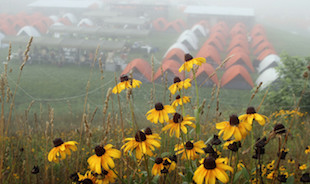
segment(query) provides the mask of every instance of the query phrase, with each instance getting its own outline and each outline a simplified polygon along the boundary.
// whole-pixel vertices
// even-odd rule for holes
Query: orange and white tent
[[[224,72],[223,77],[222,75],[221,86],[222,88],[233,89],[252,89],[254,86],[252,79],[250,75],[246,69],[243,66],[239,65],[234,65]]]
[[[121,74],[121,76],[126,74],[129,75],[132,71],[133,78],[139,80],[143,82],[151,82],[152,78],[151,79],[152,70],[151,65],[146,61],[142,59],[138,58],[133,60],[126,66],[126,67]]]
[[[167,73],[167,79],[168,83],[173,83],[174,77],[176,76],[180,78],[182,80],[184,80],[184,76],[179,72],[179,68],[182,66],[177,61],[173,60],[164,60],[162,63],[161,68],[160,66],[154,76],[154,81],[156,82],[160,82],[165,79],[166,74],[164,73]]]

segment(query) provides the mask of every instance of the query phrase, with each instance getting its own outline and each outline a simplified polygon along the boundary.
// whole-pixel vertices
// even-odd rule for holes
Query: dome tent
[[[221,86],[222,88],[233,89],[252,89],[254,86],[253,82],[250,75],[244,67],[240,65],[234,65],[224,72],[223,77],[222,75]]]
[[[232,54],[234,55],[230,60],[229,59],[225,65],[225,67],[226,69],[232,66],[233,65],[241,65],[245,67],[248,71],[254,72],[254,68],[252,64],[252,62],[249,56],[243,52],[237,52]]]
[[[215,70],[212,66],[211,64],[207,63],[203,63],[198,69],[196,75],[196,79],[198,84],[200,85],[204,83],[204,84],[206,86],[213,86],[214,84],[218,85],[219,81],[218,80],[217,73],[216,75]],[[215,73],[210,80],[210,78],[205,84],[205,80],[210,77],[211,73],[212,74]],[[193,77],[191,74],[191,78]]]
[[[173,83],[174,77],[177,76],[182,80],[184,79],[183,74],[179,72],[179,68],[182,66],[176,61],[172,60],[164,60],[162,63],[161,68],[160,66],[154,76],[154,81],[158,83],[160,83],[161,82],[164,77],[165,79],[165,73],[167,73],[167,80],[169,84]]]
[[[133,78],[139,80],[143,82],[151,82],[152,78],[151,76],[152,72],[152,69],[150,64],[146,61],[142,59],[138,58],[133,60],[126,66],[126,67],[121,74],[122,75],[128,74],[132,71]]]
[[[196,37],[206,37],[207,35],[206,31],[202,25],[198,24],[194,25],[191,29],[191,30]]]
[[[279,75],[277,71],[276,72],[275,68],[269,68],[267,69],[259,75],[256,81],[256,83],[257,85],[261,83],[262,81],[262,86],[259,88],[262,90],[264,89],[272,83],[276,81],[278,79]]]
[[[209,64],[210,63],[215,66],[221,64],[221,60],[220,56],[218,52],[213,46],[209,45],[208,46],[202,47],[198,53],[197,52],[196,58],[199,57],[207,58],[206,59]]]
[[[266,56],[260,63],[257,69],[258,72],[261,73],[265,71],[266,69],[275,67],[276,65],[277,67],[280,62],[281,64],[281,60],[279,56],[274,54],[269,54],[271,55]]]
[[[178,48],[174,48],[170,50],[164,58],[164,60],[169,60],[169,59],[173,60],[178,61],[178,62],[183,64],[184,63],[184,59],[185,53],[184,51]]]
[[[181,43],[175,43],[171,46],[170,46],[164,55],[165,58],[166,56],[170,51],[171,50],[175,48],[179,48],[180,49],[185,53],[189,53],[189,51],[187,47]]]
[[[19,30],[17,34],[17,36],[24,35],[36,37],[40,37],[41,35],[34,27],[30,26],[25,26]]]

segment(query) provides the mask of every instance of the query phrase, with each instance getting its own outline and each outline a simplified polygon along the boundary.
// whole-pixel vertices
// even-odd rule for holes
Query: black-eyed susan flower
[[[252,127],[250,124],[244,121],[239,122],[238,116],[234,115],[232,115],[231,114],[230,119],[231,120],[222,122],[216,124],[216,128],[220,130],[219,135],[223,134],[223,139],[226,140],[230,139],[233,135],[235,139],[237,141],[239,141],[245,138],[247,134],[247,131],[251,131]]]
[[[96,177],[90,172],[92,171],[88,171],[83,175],[79,173],[78,172],[78,177],[79,179],[78,178],[79,183],[88,184],[96,184]]]
[[[286,183],[287,179],[288,176],[285,174],[281,174],[277,176],[277,180],[281,183]]]
[[[135,149],[135,154],[137,159],[140,160],[144,154],[151,156],[154,154],[151,152],[155,150],[155,147],[158,148],[160,147],[160,143],[158,137],[153,135],[149,135],[147,136],[144,132],[139,130],[136,134],[134,138],[127,138],[123,141],[127,142],[120,148],[123,149],[125,153],[129,153],[130,155]]]
[[[165,169],[164,168],[163,162],[163,158],[159,157],[155,159],[155,162],[152,169],[152,175],[156,176],[157,175],[161,175],[161,170]]]
[[[48,159],[50,162],[54,162],[58,163],[60,158],[62,159],[62,160],[66,158],[66,155],[71,155],[71,151],[76,151],[77,149],[76,143],[77,145],[78,143],[74,141],[62,142],[64,141],[60,138],[55,138],[53,142],[54,144],[54,148],[50,151],[48,155]]]
[[[209,184],[214,184],[216,183],[216,179],[220,180],[223,183],[227,183],[229,180],[229,178],[226,172],[226,170],[233,172],[233,168],[223,163],[225,160],[225,158],[220,158],[216,159],[212,157],[208,157],[206,158],[205,158],[200,161],[201,165],[198,167],[194,173],[193,180],[198,184],[204,184],[202,183]]]
[[[309,154],[310,152],[310,146],[307,146],[305,150],[305,154]]]
[[[147,119],[148,120],[156,124],[157,124],[159,120],[160,123],[164,123],[164,121],[168,122],[169,121],[169,117],[168,114],[170,113],[174,113],[176,112],[174,108],[173,107],[169,105],[165,105],[165,106],[161,103],[160,102],[155,104],[155,108],[150,110],[146,113]]]
[[[206,62],[206,59],[202,57],[194,58],[189,54],[185,54],[185,63],[183,64],[182,65],[179,69],[179,72],[183,72],[181,71],[186,70],[188,72],[192,69],[194,64],[197,65],[199,65],[200,67],[201,64]]]
[[[288,163],[291,164],[295,164],[295,160],[291,158],[289,160],[288,158]]]
[[[175,108],[179,105],[182,106],[182,105],[190,102],[190,97],[186,96],[183,96],[181,99],[180,95],[177,95],[175,99],[172,103],[171,105],[174,109]]]
[[[171,93],[171,94],[175,94],[177,90],[180,90],[184,88],[185,89],[189,89],[187,88],[191,87],[191,79],[189,79],[189,78],[183,81],[180,81],[182,80],[178,77],[175,77],[174,79],[174,83],[168,88]]]
[[[248,107],[246,113],[247,114],[240,115],[239,118],[240,121],[245,121],[249,123],[251,126],[253,122],[253,120],[254,120],[258,122],[261,126],[264,126],[266,122],[267,119],[268,121],[268,118],[266,116],[256,113],[256,111],[254,107]]]
[[[301,170],[306,170],[307,168],[307,164],[302,164],[304,165],[300,165],[299,168]]]
[[[119,150],[115,149],[114,149],[112,144],[108,144],[105,146],[96,146],[95,149],[95,153],[93,156],[89,157],[87,161],[89,165],[90,170],[91,170],[97,173],[97,174],[101,174],[102,172],[102,168],[105,170],[109,170],[115,167],[115,164],[112,158],[119,158],[121,157],[121,153]]]
[[[219,145],[223,142],[219,139],[219,136],[218,135],[214,135],[211,141],[211,144],[214,145]]]
[[[281,161],[282,160],[285,160],[285,158],[287,154],[289,151],[288,147],[287,149],[283,148],[279,151],[281,152],[277,154],[279,156],[280,156]],[[280,154],[281,153],[281,156]]]
[[[211,144],[208,144],[207,147],[203,148],[204,151],[208,158],[208,156],[211,156],[215,158],[218,158],[218,154],[217,153],[213,148]]]
[[[169,159],[171,158],[165,157],[163,159],[163,163],[164,167],[169,171],[167,172],[170,172],[174,170],[175,170],[176,166],[176,161]],[[176,157],[175,158],[176,160]]]
[[[275,171],[271,171],[267,176],[266,178],[269,179],[273,179],[275,176]]]
[[[199,152],[200,154],[204,153],[203,147],[204,149],[206,146],[203,141],[198,141],[195,143],[192,142],[194,141],[188,141],[188,142],[180,144],[175,145],[175,147],[174,151],[176,151],[176,154],[180,154],[183,153],[181,159],[187,159],[194,160],[198,158],[199,158]]]
[[[98,175],[97,177],[96,184],[104,184],[115,183],[115,178],[116,180],[117,176],[114,172],[115,172],[117,171],[107,170],[109,171],[103,170],[101,175]]]
[[[166,131],[166,132],[170,129],[169,134],[172,138],[173,133],[178,139],[180,136],[180,131],[183,130],[181,131],[185,134],[187,134],[187,130],[186,125],[190,126],[194,128],[196,127],[194,123],[190,121],[194,121],[195,119],[194,117],[190,117],[188,116],[184,117],[180,114],[179,113],[175,113],[173,117],[173,119],[169,120],[168,124],[164,127],[163,126],[162,131]]]
[[[274,166],[275,160],[271,160],[273,161],[271,162],[268,164],[267,164],[266,168],[270,170],[273,170]]]
[[[122,75],[120,78],[120,80],[121,82],[116,85],[113,89],[112,91],[114,94],[119,93],[123,90],[126,89],[140,87],[140,86],[142,83],[141,81],[133,79],[128,79],[130,78],[126,75]]]

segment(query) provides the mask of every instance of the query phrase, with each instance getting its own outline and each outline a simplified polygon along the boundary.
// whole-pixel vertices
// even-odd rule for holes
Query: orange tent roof
[[[164,72],[168,71],[172,72],[175,76],[177,76],[182,80],[184,79],[183,74],[178,71],[181,66],[177,61],[171,60],[165,60],[161,63],[163,64],[158,69],[154,76],[154,80],[156,80],[162,75],[162,71],[163,71]],[[161,67],[163,67],[162,68],[162,69],[161,71]]]
[[[177,19],[172,22],[180,26],[180,28],[186,29],[187,27],[185,22],[181,19]]]
[[[18,21],[13,22],[12,27],[17,31],[18,31],[27,24],[25,22],[21,20],[16,20]]]
[[[219,22],[215,25],[218,25],[222,27],[226,30],[228,31],[229,28],[226,22],[222,21]]]
[[[276,52],[272,49],[267,49],[262,52],[260,54],[257,58],[257,60],[261,61],[267,56],[271,54],[276,54]]]
[[[211,77],[209,76],[215,72],[216,71],[215,70],[212,66],[212,65],[208,63],[204,63],[200,66],[199,67],[196,74],[196,78],[198,79],[200,75],[201,76],[203,73],[207,74],[207,76]],[[217,74],[215,73],[215,75],[213,75],[211,79],[213,82],[213,84],[214,82],[217,86],[218,84],[219,83]],[[193,78],[192,72],[190,77]],[[203,80],[202,82],[204,82]]]
[[[10,26],[11,25],[5,24],[1,24],[0,27],[0,31],[4,33],[6,35],[16,35],[16,33],[15,29]]]
[[[243,47],[248,53],[249,51],[249,47],[248,42],[239,40],[233,40],[233,42],[231,42],[227,50],[227,51],[231,51],[234,47],[239,47],[237,46]]]
[[[35,22],[30,25],[34,27],[38,30],[39,30],[40,33],[46,33],[48,28],[46,27],[47,26],[43,24],[45,23],[39,22]]]
[[[169,23],[165,26],[164,31],[169,30],[167,29],[171,29],[177,32],[181,32],[181,29],[179,25],[175,22],[171,22]]]
[[[265,35],[265,30],[263,26],[258,24],[254,26],[251,32],[251,37],[254,37],[260,35]]]
[[[268,41],[265,35],[259,35],[257,36],[256,36],[252,38],[252,42],[251,47],[253,48],[260,44],[260,43],[264,41]]]
[[[151,65],[146,61],[142,59],[138,58],[133,60],[126,66],[126,67],[121,74],[122,75],[124,75],[130,73],[130,71],[134,69],[134,68],[142,74],[147,80],[151,82],[152,78],[151,80],[152,69]]]
[[[222,45],[226,45],[226,43],[227,45],[226,40],[223,34],[219,32],[215,32],[211,34],[210,37],[210,38],[214,38],[219,40],[222,44]]]
[[[239,34],[247,35],[247,30],[245,28],[241,27],[236,26],[238,27],[233,27],[230,32],[230,35],[233,36]]]
[[[214,38],[209,38],[203,45],[204,48],[206,45],[211,45],[215,46],[218,50],[223,51],[224,50],[223,46],[219,40]]]
[[[234,47],[229,53],[228,56],[233,55],[235,53],[242,52],[248,55],[250,54],[249,51],[250,50],[247,50],[240,46],[236,46],[238,47]]]
[[[235,55],[226,62],[225,67],[226,69],[230,67],[236,63],[240,60],[243,61],[248,68],[253,72],[254,72],[254,68],[252,64],[251,60],[249,56],[243,52],[237,52],[232,54]]]
[[[170,50],[167,54],[164,59],[167,60],[171,59],[174,60],[178,61],[179,63],[183,63],[184,61],[184,55],[185,55],[184,51],[179,48],[174,48]],[[174,59],[175,58],[177,59]]]
[[[158,31],[164,31],[165,29],[165,28],[169,22],[165,19],[166,18],[161,17],[159,18],[158,18],[152,22],[153,27]]]
[[[239,22],[235,24],[234,27],[241,27],[245,29],[245,31],[247,27],[246,26],[243,22]]]
[[[250,75],[246,69],[243,66],[239,65],[235,65],[229,68],[229,69],[225,71],[222,77],[221,83],[221,87],[225,86],[227,84],[231,81],[236,77],[239,75],[252,87],[254,86],[252,79]]]
[[[219,54],[217,50],[213,47],[212,46],[205,46],[207,47],[202,47],[197,54],[196,57],[202,57],[207,59],[207,63],[208,61],[207,57],[208,58],[209,57],[219,65],[221,64],[221,59]],[[209,48],[211,47],[211,49],[213,48],[213,50],[212,50],[207,49]]]
[[[240,40],[248,42],[248,39],[246,35],[242,34],[237,34],[233,36],[232,35],[232,40]]]
[[[201,20],[195,24],[200,24],[201,25],[205,28],[207,28],[209,25],[207,21],[205,20]]]
[[[261,43],[260,43],[254,51],[253,53],[256,55],[257,55],[263,51],[263,50],[268,49],[273,49],[274,51],[274,49],[270,42],[266,41]]]
[[[229,37],[228,36],[228,29],[225,28],[218,24],[212,27],[210,33],[218,32],[222,33],[225,38]]]

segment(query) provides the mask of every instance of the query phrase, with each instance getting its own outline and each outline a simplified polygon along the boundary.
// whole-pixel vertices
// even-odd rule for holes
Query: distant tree
[[[266,109],[272,108],[273,110],[286,109],[290,109],[295,108],[298,104],[301,97],[301,100],[299,106],[302,111],[310,111],[310,88],[309,90],[310,83],[309,76],[310,72],[309,69],[310,61],[310,57],[303,58],[294,56],[291,56],[287,54],[283,54],[281,57],[282,64],[275,68],[279,74],[277,81],[270,85],[269,92],[267,96],[265,101]]]

